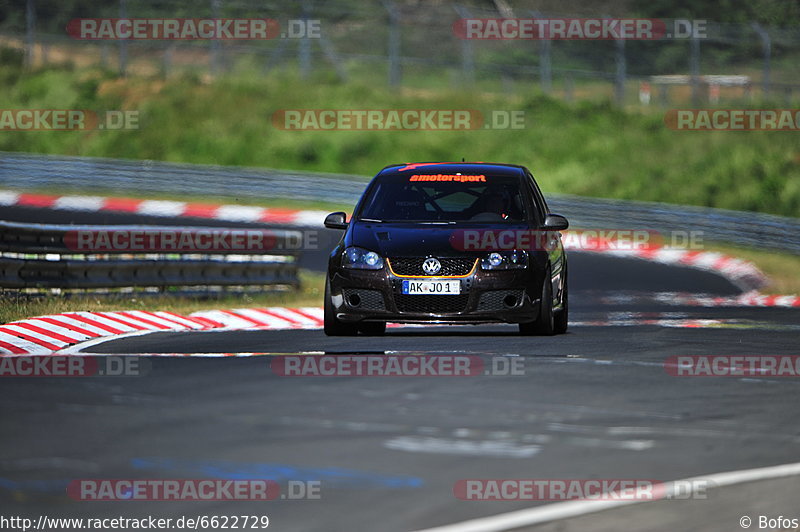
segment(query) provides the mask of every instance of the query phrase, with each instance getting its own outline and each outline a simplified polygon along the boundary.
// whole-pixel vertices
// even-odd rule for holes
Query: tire
[[[386,322],[363,322],[358,325],[358,330],[363,334],[369,336],[381,336],[385,334],[386,328]]]
[[[562,309],[555,312],[554,328],[555,334],[562,334],[566,332],[568,327],[568,277],[565,269],[564,276],[564,286],[562,296]]]
[[[324,304],[324,333],[328,336],[354,336],[358,333],[358,328],[356,324],[350,324],[342,322],[336,318],[332,303],[329,282],[326,277]]]
[[[549,336],[555,334],[555,315],[552,303],[552,284],[549,266],[545,273],[543,283],[539,317],[531,322],[519,324],[519,330],[521,335],[534,335]]]

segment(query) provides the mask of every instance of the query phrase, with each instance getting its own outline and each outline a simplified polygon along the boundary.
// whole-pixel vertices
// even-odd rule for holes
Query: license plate
[[[414,281],[404,280],[402,283],[402,294],[447,295],[456,295],[460,294],[461,281]]]

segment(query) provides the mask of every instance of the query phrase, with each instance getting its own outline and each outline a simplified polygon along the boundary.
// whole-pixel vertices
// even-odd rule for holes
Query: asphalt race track
[[[678,377],[668,374],[664,360],[675,355],[799,355],[800,323],[796,309],[679,306],[659,294],[681,292],[734,296],[739,290],[721,277],[695,270],[581,253],[570,253],[571,325],[567,335],[552,337],[520,337],[513,326],[415,327],[392,329],[383,337],[328,338],[319,330],[158,333],[107,341],[85,351],[104,354],[179,353],[265,353],[247,358],[150,357],[144,376],[47,379],[5,379],[0,387],[4,436],[0,441],[0,501],[12,503],[18,515],[62,517],[145,517],[269,515],[270,529],[293,531],[398,531],[423,529],[548,503],[464,501],[454,497],[454,486],[460,479],[677,479],[796,462],[800,450],[799,379],[788,377]],[[271,478],[283,485],[290,481],[320,481],[320,499],[258,502],[129,501],[80,503],[64,495],[69,480],[92,478],[209,478]],[[311,351],[342,355],[364,353],[479,355],[489,368],[497,360],[521,360],[524,374],[463,377],[289,377],[276,375],[270,365],[280,355]],[[738,530],[742,514],[756,515],[776,495],[795,494],[775,512],[797,510],[797,477],[777,482],[756,484],[758,497],[744,497],[743,487],[710,489],[707,500],[657,502],[600,514],[607,530]],[[0,217],[7,220],[64,223],[64,214],[9,208]],[[104,215],[105,220],[74,215],[75,223],[142,223],[143,217]],[[596,528],[578,519],[531,530],[587,530]],[[308,253],[306,267],[320,269],[326,252]]]

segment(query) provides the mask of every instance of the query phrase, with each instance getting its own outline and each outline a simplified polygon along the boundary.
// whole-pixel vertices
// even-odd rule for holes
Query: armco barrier
[[[303,237],[299,231],[275,230],[247,230],[218,228],[139,226],[64,226],[0,222],[0,287],[16,289],[27,288],[62,288],[66,289],[189,286],[278,286],[295,288],[299,286],[297,259],[300,255],[296,245]],[[125,239],[119,240],[123,245],[113,246],[108,239],[90,245],[78,240],[77,235],[146,234],[152,237],[151,242],[179,242],[182,235],[191,237],[205,232],[203,240],[188,239],[184,242],[213,242],[210,233],[222,234],[226,231],[240,235],[239,246],[230,246],[231,239],[219,239],[213,249],[188,249],[176,245],[151,247],[125,244]],[[259,244],[248,247],[247,234],[258,236],[250,241]]]
[[[228,167],[79,157],[49,156],[0,152],[0,188],[23,190],[50,188],[62,191],[94,189],[99,184],[118,195],[126,192],[151,193],[155,197],[165,194],[217,195],[322,200],[354,205],[369,180],[363,176],[298,172],[261,168]],[[663,232],[674,231],[700,231],[705,241],[717,241],[800,254],[800,219],[764,214],[646,202],[601,199],[566,195],[548,194],[548,202],[552,211],[566,216],[574,227],[611,229],[616,228],[652,229]]]

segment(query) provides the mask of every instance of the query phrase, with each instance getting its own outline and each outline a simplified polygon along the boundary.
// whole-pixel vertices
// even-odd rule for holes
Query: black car
[[[558,232],[569,227],[565,217],[550,213],[543,196],[530,171],[521,165],[478,163],[418,163],[387,166],[374,177],[355,208],[349,224],[343,211],[327,215],[325,227],[346,230],[342,239],[330,255],[324,300],[324,330],[327,335],[383,334],[387,322],[418,323],[517,323],[522,334],[548,335],[566,332],[568,316],[567,258]]]

